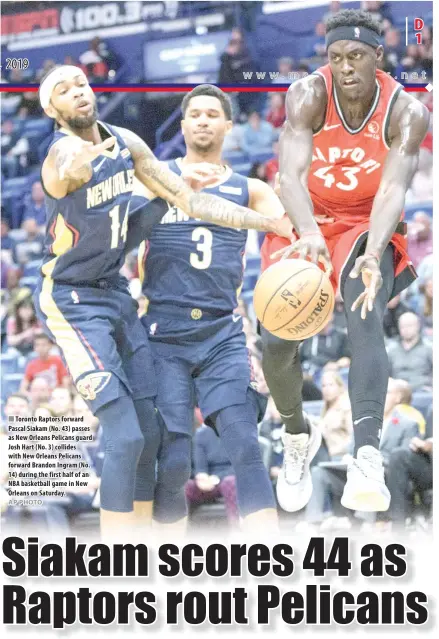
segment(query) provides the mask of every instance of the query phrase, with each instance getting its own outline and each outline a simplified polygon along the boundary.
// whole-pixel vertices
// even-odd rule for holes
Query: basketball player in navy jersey
[[[247,233],[243,230],[222,228],[200,219],[192,219],[181,208],[170,203],[168,212],[155,227],[143,251],[143,291],[149,302],[147,315],[143,318],[155,359],[158,388],[156,405],[166,425],[159,458],[153,518],[174,531],[184,529],[186,513],[184,488],[191,472],[191,438],[194,408],[197,403],[207,424],[215,426],[234,467],[240,512],[247,527],[259,523],[276,527],[277,517],[272,486],[262,461],[258,441],[257,423],[264,416],[265,402],[255,389],[240,315],[234,315],[243,275]],[[224,137],[233,126],[230,99],[218,87],[201,84],[184,98],[182,129],[187,149],[186,156],[167,163],[171,171],[234,205],[249,206],[267,217],[281,218],[285,211],[274,191],[264,182],[239,175],[222,163],[222,148]]]
[[[104,535],[117,536],[135,521],[134,512],[136,503],[140,504],[143,517],[151,502],[154,489],[158,429],[152,400],[156,389],[145,332],[137,317],[137,305],[131,298],[119,271],[123,263],[128,226],[128,212],[135,176],[153,192],[185,211],[189,216],[228,226],[275,230],[289,237],[291,225],[268,219],[246,208],[209,194],[195,193],[184,180],[159,162],[144,142],[129,131],[97,121],[95,96],[83,72],[77,67],[66,65],[53,69],[40,84],[40,102],[47,115],[55,120],[58,125],[42,166],[42,182],[45,190],[48,219],[46,244],[40,282],[35,298],[38,313],[48,332],[60,348],[77,388],[101,423],[106,441],[106,451],[101,483],[101,525]],[[144,211],[160,220],[162,203],[155,201]],[[138,463],[141,468],[141,482],[135,480]]]

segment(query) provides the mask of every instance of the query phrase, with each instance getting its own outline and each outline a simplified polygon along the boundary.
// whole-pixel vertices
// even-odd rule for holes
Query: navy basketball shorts
[[[232,406],[246,403],[248,388],[257,394],[260,411],[259,420],[264,416],[267,399],[258,393],[244,334],[242,328],[242,317],[231,315],[216,317],[196,309],[179,309],[175,307],[175,311],[151,310],[142,318],[153,353],[157,382],[156,405],[169,431],[191,435],[194,421],[194,407],[199,406],[205,423],[214,426],[212,418],[219,410]]]
[[[156,383],[152,353],[143,327],[137,315],[138,305],[125,286],[106,288],[83,286],[74,287],[68,284],[58,284],[49,278],[44,278],[34,294],[34,300],[38,316],[46,331],[60,349],[66,365],[78,391],[87,402],[93,412],[119,397],[130,395],[133,399],[152,398],[156,393]]]

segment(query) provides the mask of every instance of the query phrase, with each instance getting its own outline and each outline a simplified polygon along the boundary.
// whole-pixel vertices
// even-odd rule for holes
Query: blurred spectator
[[[421,318],[423,332],[432,335],[433,327],[433,279],[430,278],[424,283],[419,286],[419,293],[417,296],[410,298],[410,305],[413,311]]]
[[[300,353],[300,358],[303,363],[305,368],[312,374],[316,371],[322,368],[329,362],[333,362],[337,363],[342,360],[351,356],[348,347],[347,337],[345,333],[335,328],[331,320],[319,334],[302,342]],[[344,366],[349,362],[341,361],[340,364]]]
[[[412,219],[408,224],[408,252],[415,268],[417,267],[424,257],[433,252],[433,234],[431,226],[431,219],[428,214],[423,211],[419,211],[414,214]]]
[[[19,109],[15,118],[19,125],[20,126],[26,121],[29,116],[29,114],[28,110],[26,106],[21,106]]]
[[[112,77],[119,66],[117,57],[107,44],[101,40],[98,36],[97,36],[90,41],[90,47],[87,51],[80,55],[79,59],[81,64],[86,67],[87,73],[94,80],[106,80],[109,76],[109,72],[112,71]]]
[[[194,438],[194,479],[188,481],[185,490],[188,503],[193,508],[203,503],[215,501],[220,497],[224,498],[226,512],[229,523],[234,524],[238,522],[239,518],[237,503],[235,479],[234,472],[230,461],[223,447],[220,439],[210,427],[202,425],[196,432]]]
[[[333,0],[335,1],[330,2],[329,9],[323,16],[322,18],[322,22],[326,25],[327,21],[336,14],[336,13],[340,11],[341,7],[341,1],[337,1]]]
[[[41,377],[35,377],[30,384],[28,394],[30,401],[32,413],[42,404],[46,404],[50,400],[51,388],[47,379],[47,378],[39,376]]]
[[[28,396],[24,394],[20,393],[12,393],[7,399],[5,404],[4,411],[6,418],[10,416],[14,416],[27,417],[31,416],[30,401]]]
[[[420,427],[425,428],[425,421],[421,413],[411,406],[412,394],[410,386],[406,381],[398,379],[390,378],[388,385],[384,410],[384,418],[380,441],[380,448],[385,466],[387,465],[390,456],[394,449],[400,446],[408,447],[412,437],[419,435]]]
[[[8,313],[7,305],[8,293],[4,290],[0,290],[0,309],[1,331],[1,353],[5,352],[6,338],[7,311]],[[3,262],[1,266],[2,270],[1,274],[3,279]]]
[[[73,416],[73,400],[71,390],[67,387],[61,386],[54,388],[51,394],[49,405],[53,411],[56,416],[61,416],[68,417]]]
[[[388,302],[383,321],[385,336],[389,338],[393,338],[399,336],[398,322],[401,315],[410,311],[410,307],[408,305],[401,301],[401,295],[398,295]]]
[[[17,287],[19,280],[20,276],[20,272],[18,268],[11,264],[6,262],[2,257],[1,262],[1,289],[3,290],[7,289],[7,290],[11,291]]]
[[[66,55],[64,59],[64,60],[63,64],[66,65],[78,66],[79,63],[78,62],[74,57],[70,55]]]
[[[4,409],[4,413],[6,420],[0,431],[0,490],[1,512],[3,513],[7,510],[9,503],[9,496],[4,488],[7,483],[9,478],[8,457],[8,445],[9,441],[8,434],[8,417],[31,417],[31,412],[29,398],[22,394],[18,393],[12,393],[6,400]]]
[[[33,183],[29,200],[25,205],[25,208],[23,220],[24,223],[30,220],[34,220],[39,232],[44,232],[46,224],[46,210],[44,200],[44,191],[41,182],[38,180]]]
[[[391,501],[389,510],[385,515],[396,524],[403,524],[410,513],[410,508],[414,492],[424,491],[432,488],[433,480],[433,431],[432,427],[433,411],[431,407],[426,424],[425,440],[415,435],[411,440],[408,446],[402,446],[393,450],[390,456],[388,463],[386,483],[391,494]]]
[[[431,60],[427,57],[427,52],[423,45],[409,44],[406,49],[405,55],[401,59],[395,73],[398,79],[408,81],[413,83],[420,82],[425,82],[429,80],[431,75]],[[402,74],[408,74],[408,76]]]
[[[421,285],[426,283],[425,282],[433,277],[433,254],[431,253],[424,257],[417,268],[418,276],[417,284]]]
[[[80,63],[90,82],[101,81],[108,79],[109,68],[105,60],[102,55],[102,50],[105,45],[101,42],[99,37],[95,37],[90,43],[90,48],[79,56]]]
[[[266,116],[266,121],[270,123],[275,129],[282,127],[285,121],[286,116],[285,103],[285,96],[280,93],[272,93],[269,98],[270,104],[269,110]]]
[[[316,24],[315,29],[315,34],[316,38],[312,48],[304,57],[309,58],[322,57],[322,58],[326,56],[326,40],[325,42],[326,27],[325,22],[321,21]]]
[[[20,106],[26,108],[27,112],[30,117],[42,117],[43,115],[39,99],[38,91],[27,91],[22,94],[23,96]]]
[[[30,291],[27,289],[21,289],[13,301],[10,315],[7,321],[7,345],[16,349],[23,355],[27,355],[33,351],[34,343],[35,338],[42,333],[41,326],[36,316],[35,310]]]
[[[400,316],[398,323],[400,337],[393,342],[388,348],[388,352],[390,368],[390,373],[393,378],[401,379],[407,381],[413,390],[432,389],[433,354],[431,345],[425,343],[421,335],[421,325],[420,318],[411,311]]]
[[[273,143],[272,148],[273,154],[273,158],[267,161],[265,166],[266,170],[266,177],[269,184],[274,188],[275,183],[276,175],[279,171],[279,143],[277,139]]]
[[[221,62],[219,71],[218,84],[245,84],[253,80],[244,78],[244,72],[255,72],[258,68],[247,46],[241,29],[233,28],[230,39],[226,49],[220,58]],[[260,95],[249,93],[238,93],[237,100],[241,112],[247,113],[251,110],[252,106],[260,103]]]
[[[392,22],[391,6],[389,6],[389,2],[377,1],[370,1],[366,0],[361,2],[361,8],[371,14],[374,19],[384,27],[384,20],[386,25]]]
[[[41,68],[37,70],[36,75],[36,82],[40,82],[42,77],[46,75],[50,70],[56,66],[56,62],[52,59],[45,59]],[[65,63],[63,64],[71,64],[69,63],[63,62]]]
[[[321,382],[321,386],[324,403],[323,411],[319,421],[319,427],[323,436],[330,459],[339,459],[351,450],[353,429],[350,403],[346,388],[339,374],[334,372],[326,372],[322,375]]]
[[[248,118],[248,122],[243,127],[242,149],[250,156],[265,153],[269,153],[271,150],[274,134],[272,125],[268,122],[262,120],[260,115],[257,111],[253,111]]]
[[[42,334],[35,337],[34,344],[34,349],[37,357],[31,360],[26,366],[23,379],[20,388],[21,392],[25,392],[29,390],[29,386],[35,378],[43,377],[48,383],[50,390],[58,386],[70,387],[70,379],[67,371],[59,355],[51,355],[50,353],[54,345],[46,334]]]
[[[232,151],[238,151],[242,150],[242,125],[238,123],[234,123],[231,130],[225,137],[223,147],[223,154],[227,155],[227,152]]]
[[[384,62],[383,67],[385,71],[394,75],[399,63],[400,58],[404,51],[404,46],[401,38],[401,34],[399,30],[395,28],[391,28],[386,31],[384,37]]]
[[[283,57],[278,60],[278,76],[273,80],[272,84],[291,84],[293,79],[292,72],[293,74],[294,60],[290,57]]]
[[[27,155],[29,151],[29,144],[27,138],[23,136],[12,120],[5,120],[2,125],[1,144],[2,166],[2,170],[6,178],[13,178],[18,175],[19,167],[27,167]]]
[[[2,263],[12,265],[17,263],[16,242],[14,239],[9,236],[10,227],[8,219],[4,215],[2,210],[1,225],[1,255]]]
[[[433,200],[433,154],[426,148],[420,148],[418,168],[414,176],[409,189],[406,195],[406,203],[426,202]]]
[[[24,239],[16,242],[16,249],[17,257],[19,264],[24,264],[29,261],[42,259],[45,238],[43,233],[41,233],[34,218],[29,218],[23,222],[22,227],[26,234]]]
[[[219,84],[242,84],[245,80],[243,72],[247,72],[256,71],[257,67],[251,56],[250,52],[245,42],[244,36],[240,30],[235,28],[232,31],[231,37],[225,51],[221,56],[221,62],[218,81]]]

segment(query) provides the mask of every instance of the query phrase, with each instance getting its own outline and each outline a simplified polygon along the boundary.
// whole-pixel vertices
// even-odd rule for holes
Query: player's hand
[[[418,452],[423,449],[424,441],[418,437],[413,437],[409,444],[410,448],[413,452]]]
[[[289,246],[278,251],[271,255],[272,259],[280,258],[281,260],[289,258],[292,255],[297,253],[300,259],[305,259],[309,257],[313,263],[318,264],[319,261],[324,265],[326,274],[330,276],[333,270],[330,255],[324,238],[322,234],[317,231],[314,233],[306,234],[294,242]]]
[[[219,176],[222,172],[222,167],[205,162],[199,163],[184,165],[182,169],[181,176],[190,187],[195,191],[200,191],[207,186],[209,186],[217,182]]]
[[[359,295],[352,305],[351,310],[353,312],[361,306],[361,319],[366,319],[367,312],[373,311],[374,302],[377,294],[382,285],[383,280],[378,259],[372,255],[365,254],[357,259],[353,268],[349,276],[355,279],[361,274],[365,288],[364,292]]]
[[[271,227],[270,232],[271,232],[281,237],[284,237],[292,241],[296,239],[293,230],[293,226],[288,216],[284,215],[281,219],[275,219],[271,220]]]
[[[76,171],[85,165],[90,163],[99,156],[102,152],[111,147],[116,143],[116,138],[112,136],[97,144],[77,138],[74,143],[69,143],[69,148],[66,147],[63,153],[64,159],[58,168],[58,172],[60,180],[64,180],[70,171]]]
[[[431,454],[433,449],[433,443],[432,439],[423,440],[418,437],[414,437],[410,442],[410,449],[414,452],[422,452],[427,454]]]

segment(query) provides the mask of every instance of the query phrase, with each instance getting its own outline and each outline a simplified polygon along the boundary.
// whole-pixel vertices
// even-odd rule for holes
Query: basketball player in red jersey
[[[354,459],[349,465],[342,503],[347,508],[366,511],[388,510],[390,495],[385,483],[379,443],[388,378],[388,362],[383,335],[383,315],[388,301],[412,282],[416,275],[406,252],[405,226],[402,219],[406,191],[417,168],[419,149],[428,128],[430,114],[421,103],[406,93],[394,79],[377,68],[384,54],[380,42],[380,28],[366,12],[345,9],[328,21],[326,41],[329,64],[291,86],[286,99],[287,120],[280,138],[280,189],[282,202],[300,239],[292,245],[278,237],[268,235],[262,249],[263,268],[277,259],[293,256],[331,263],[331,277],[335,290],[338,286],[344,301],[352,357],[349,375],[349,392],[353,416],[355,443]],[[302,373],[298,356],[299,342],[283,341],[262,329],[265,377],[284,423],[284,461],[277,485],[278,502],[286,511],[297,511],[310,499],[312,487],[309,465],[320,444],[320,436],[302,413]]]

